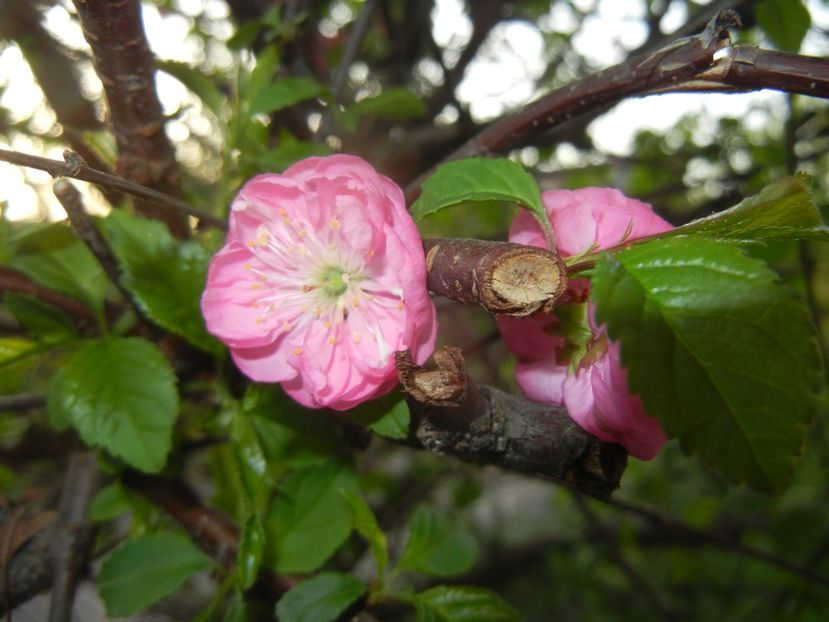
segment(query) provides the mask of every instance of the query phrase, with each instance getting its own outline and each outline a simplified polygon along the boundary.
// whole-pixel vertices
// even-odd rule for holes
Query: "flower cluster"
[[[420,364],[433,352],[436,330],[435,310],[426,288],[426,268],[420,235],[407,211],[401,189],[358,157],[345,155],[305,159],[280,174],[263,174],[247,182],[233,202],[227,244],[212,258],[201,306],[208,330],[229,346],[237,367],[254,381],[281,382],[286,392],[303,405],[344,410],[390,391],[397,382],[393,352],[409,349]]]
[[[586,302],[591,288],[586,278],[569,282],[567,290],[558,303],[559,314],[539,314],[527,319],[498,318],[499,327],[508,346],[518,359],[515,375],[518,385],[529,398],[541,402],[565,406],[573,419],[583,428],[600,439],[621,444],[636,458],[647,459],[653,458],[667,440],[657,420],[645,413],[639,396],[630,394],[625,371],[621,366],[619,344],[609,340],[605,326],[596,326],[592,305]],[[625,197],[618,189],[586,188],[572,191],[556,190],[543,193],[543,201],[550,220],[558,251],[565,257],[608,248],[626,241],[669,230],[671,225],[652,212],[647,204]],[[510,242],[546,247],[544,234],[537,220],[524,211],[515,220],[510,231]]]

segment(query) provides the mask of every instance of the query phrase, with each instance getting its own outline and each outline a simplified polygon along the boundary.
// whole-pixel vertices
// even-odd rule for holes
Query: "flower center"
[[[336,298],[343,294],[348,289],[351,278],[349,273],[338,267],[328,266],[321,271],[315,280],[319,283],[323,294],[329,298]]]

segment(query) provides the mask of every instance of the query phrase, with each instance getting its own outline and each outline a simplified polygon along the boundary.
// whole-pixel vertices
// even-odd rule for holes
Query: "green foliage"
[[[470,158],[443,164],[423,183],[421,195],[410,208],[411,215],[417,220],[446,208],[462,205],[466,206],[482,203],[493,203],[503,205],[518,205],[531,211],[542,224],[544,232],[549,229],[549,223],[542,202],[539,188],[533,177],[526,172],[522,166],[510,160],[501,159]]]
[[[280,78],[279,80],[266,86],[257,92],[250,102],[249,109],[249,114],[269,114],[288,107],[305,100],[322,95],[325,91],[324,87],[314,80],[305,78]]]
[[[150,342],[137,338],[117,338],[111,337],[88,342],[80,348],[53,379],[49,387],[48,408],[51,420],[61,427],[71,424],[87,444],[104,448],[131,466],[146,472],[158,472],[164,467],[171,445],[172,427],[178,413],[178,396],[175,377],[168,361]]]
[[[407,437],[409,433],[410,421],[410,412],[403,396],[395,392],[381,398],[357,406],[350,411],[351,416],[377,434],[386,438],[399,440]]]
[[[78,336],[75,324],[71,318],[54,306],[33,297],[14,293],[8,293],[4,296],[3,301],[9,310],[22,325],[33,335],[46,344],[58,344],[73,339]]]
[[[397,120],[407,120],[421,117],[426,114],[426,106],[422,99],[410,90],[400,87],[392,87],[383,90],[380,94],[363,99],[351,106],[350,111],[379,118]]]
[[[354,528],[368,543],[374,557],[377,567],[377,577],[383,577],[388,561],[388,545],[386,536],[381,529],[373,512],[363,498],[357,493],[353,491],[344,493],[344,497],[352,516]]]
[[[409,570],[440,577],[452,576],[464,573],[472,567],[478,559],[479,551],[477,543],[467,530],[451,515],[431,506],[421,505],[417,509],[411,520],[408,539],[404,550],[398,563],[398,569]]]
[[[343,543],[352,530],[351,513],[342,495],[356,490],[356,479],[352,464],[341,461],[330,461],[298,470],[285,479],[266,517],[264,525],[268,540],[266,556],[266,563],[277,571],[284,573],[300,573],[314,571],[331,556]]]
[[[299,584],[286,593],[277,604],[276,612],[281,622],[334,622],[353,603],[366,593],[366,586],[350,574],[329,572],[320,574]]]
[[[758,23],[777,47],[790,52],[797,52],[800,48],[803,40],[811,24],[811,17],[809,11],[801,0],[763,0],[757,4],[755,11]]]
[[[203,553],[187,538],[171,532],[159,532],[130,540],[113,551],[104,561],[99,578],[99,591],[106,606],[108,615],[115,617],[129,616],[140,611],[173,592],[195,573],[211,567],[213,561]]]
[[[207,333],[200,309],[200,297],[204,286],[209,255],[197,241],[180,242],[175,240],[163,223],[132,216],[122,211],[113,211],[102,224],[123,272],[122,284],[134,294],[135,300],[145,314],[160,326],[186,338],[195,345],[207,351],[216,351],[221,347],[216,340]]]
[[[521,618],[516,610],[496,594],[488,590],[472,586],[436,586],[416,595],[414,600],[416,608],[416,622],[518,622]]]
[[[777,283],[775,275],[761,262],[747,257],[735,246],[711,240],[678,237],[649,242],[601,259],[594,274],[592,299],[597,305],[597,321],[608,324],[611,338],[622,341],[622,360],[628,370],[631,389],[642,396],[648,412],[659,418],[668,434],[678,438],[689,451],[696,451],[736,482],[745,482],[758,490],[780,492],[791,477],[795,459],[799,455],[816,408],[816,391],[822,367],[812,322],[802,302]]]

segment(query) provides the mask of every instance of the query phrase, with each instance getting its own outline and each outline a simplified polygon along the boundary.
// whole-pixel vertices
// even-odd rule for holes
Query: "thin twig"
[[[148,187],[90,167],[74,159],[70,162],[55,160],[8,150],[0,149],[0,160],[19,165],[45,171],[54,177],[65,176],[120,191],[155,202],[159,205],[183,215],[193,216],[206,225],[224,230],[228,227],[225,221],[200,209],[194,207],[184,201]],[[64,157],[73,158],[67,155]]]
[[[98,488],[100,480],[100,475],[94,453],[86,451],[73,454],[70,460],[59,504],[57,519],[54,526],[51,545],[54,574],[50,605],[49,622],[67,622],[71,621],[75,591],[78,580],[87,561],[91,539],[91,527],[88,520],[88,512],[92,499]]]
[[[661,618],[665,620],[672,620],[680,616],[665,603],[659,593],[631,563],[624,554],[616,537],[604,526],[599,518],[582,496],[576,492],[571,491],[571,495],[578,510],[586,520],[588,529],[592,532],[593,538],[604,541],[606,550],[629,580],[635,590],[643,594],[647,598],[652,609],[656,610]]]
[[[21,394],[7,395],[0,396],[0,412],[19,411],[45,407],[46,399],[45,395],[40,394],[22,393]]]
[[[116,256],[90,216],[86,211],[80,193],[67,179],[57,179],[52,190],[66,211],[72,227],[98,261],[110,280],[121,293],[125,300],[133,309],[139,318],[144,316],[143,311],[134,299],[132,292],[121,283],[121,273]]]
[[[649,509],[617,498],[608,500],[609,505],[623,511],[634,514],[644,519],[653,525],[658,526],[694,539],[699,542],[713,545],[724,549],[736,551],[754,559],[759,560],[783,570],[824,586],[829,586],[829,577],[818,573],[809,568],[744,544],[727,536],[693,527],[677,519],[663,515]]]

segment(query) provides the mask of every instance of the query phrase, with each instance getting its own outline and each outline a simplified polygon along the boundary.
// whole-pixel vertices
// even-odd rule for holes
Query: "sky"
[[[491,119],[540,95],[536,80],[543,74],[546,63],[542,33],[521,21],[509,21],[498,24],[469,67],[455,94],[477,120]],[[782,94],[763,91],[749,94],[676,94],[626,100],[592,123],[589,130],[600,150],[621,155],[629,150],[634,133],[642,127],[664,132],[689,112],[704,112],[713,129],[717,116],[744,116],[757,125],[769,121],[764,115],[749,113],[757,103],[777,102],[782,106]],[[641,44],[647,34],[640,20],[643,9],[641,0],[578,0],[581,9],[597,4],[596,16],[589,18],[573,44],[597,69],[623,60],[626,50]],[[61,218],[64,214],[49,190],[49,174],[26,170],[0,162],[0,207],[8,219]],[[0,94],[0,105],[11,112],[12,120],[24,118],[32,110],[36,110],[32,123],[36,131],[49,132],[55,117],[44,105],[43,95],[16,47],[9,45],[0,55]],[[145,5],[143,18],[152,50],[160,59],[190,62],[206,54],[199,43],[188,35],[188,19],[174,13],[161,14],[155,6]],[[433,34],[437,43],[447,49],[443,62],[452,67],[473,30],[460,0],[437,0],[433,18]],[[185,110],[185,118],[168,124],[167,131],[173,141],[185,140],[190,133],[210,134],[210,125],[193,111],[193,97],[179,82],[160,72],[156,81],[165,114]],[[81,31],[64,6],[58,5],[48,11],[44,25],[70,49],[87,50]],[[176,0],[184,15],[194,16],[204,12],[213,18],[214,36],[221,42],[232,34],[223,0]],[[553,3],[553,9],[538,23],[543,31],[574,30],[576,22],[566,3]],[[39,140],[18,136],[11,144],[0,135],[0,147],[61,159],[61,148],[46,149]],[[821,55],[829,53],[826,37],[813,27],[804,45],[803,53]],[[353,17],[344,2],[323,26],[324,35],[333,33]],[[663,30],[671,31],[684,23],[686,15],[676,2],[662,20]],[[818,26],[829,29],[829,9],[819,0],[806,0]],[[100,99],[101,85],[90,68],[83,76],[82,87],[87,96]],[[217,67],[230,66],[233,57],[219,44],[207,56]],[[90,205],[102,204],[96,189],[78,184]],[[564,166],[577,156],[564,148],[557,155]],[[426,64],[419,69],[426,76],[439,74],[440,69]],[[449,108],[440,117],[450,123],[458,112]],[[34,181],[35,189],[25,183]]]

